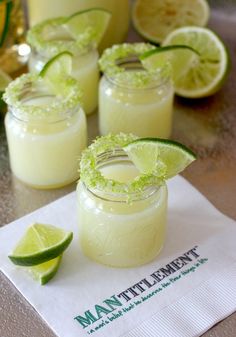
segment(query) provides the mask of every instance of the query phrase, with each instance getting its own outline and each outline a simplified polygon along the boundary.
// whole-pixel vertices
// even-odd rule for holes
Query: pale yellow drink
[[[116,43],[120,43],[125,40],[128,31],[129,21],[129,0],[59,0],[61,1],[55,0],[28,0],[29,23],[31,27],[40,22],[46,19],[62,16],[70,15],[78,11],[83,10],[90,8],[104,8],[112,13],[112,17],[109,26],[105,35],[100,45],[100,49],[102,50]]]
[[[18,179],[31,186],[37,188],[55,188],[66,185],[78,179],[79,175],[78,170],[78,161],[82,151],[87,146],[87,131],[85,114],[79,104],[77,98],[73,98],[74,101],[67,102],[67,96],[64,100],[59,96],[45,93],[42,82],[30,82],[30,75],[25,75],[11,84],[7,90],[8,100],[8,112],[5,118],[5,123],[9,152],[11,170]],[[79,86],[75,85],[71,90],[75,95]],[[11,97],[16,94],[16,99]]]
[[[173,101],[174,91],[171,83],[167,82],[161,86],[157,86],[144,88],[130,89],[128,85],[123,87],[116,84],[104,76],[103,77],[100,82],[99,91],[99,126],[100,134],[103,135],[110,133],[116,134],[120,132],[130,133],[131,132],[141,137],[155,137],[168,138],[171,134],[172,127]]]
[[[153,70],[148,70],[143,67],[139,58],[146,52],[150,52],[156,47],[147,43],[124,43],[105,50],[99,61],[100,68],[104,74],[100,81],[99,88],[99,130],[101,135],[105,135],[110,133],[117,134],[121,132],[128,133],[132,133],[140,137],[151,137],[168,138],[171,134],[172,126],[173,102],[174,92],[170,68],[168,64]]]
[[[73,77],[77,79],[83,92],[82,103],[83,108],[86,114],[90,114],[96,109],[98,100],[98,93],[99,73],[97,61],[98,61],[98,54],[96,49],[91,48],[90,50],[83,52],[79,53],[78,55],[74,55],[72,62],[72,73]],[[28,64],[30,72],[34,72],[38,73],[42,69],[45,64],[50,58],[50,56],[42,55],[36,52],[32,52]]]
[[[91,190],[87,188],[83,181],[80,181],[77,188],[78,198],[78,210],[79,232],[80,245],[84,254],[90,258],[100,263],[117,267],[131,267],[144,264],[154,259],[162,249],[165,237],[167,203],[167,189],[165,184],[159,187],[150,187],[144,191],[132,201],[127,201],[127,196],[114,193],[107,193],[101,190]],[[106,161],[100,165],[100,170],[103,176],[107,179],[112,179],[127,184],[133,180],[140,174],[131,162],[125,157],[121,158],[119,153],[116,162],[114,152],[110,159],[106,156]]]

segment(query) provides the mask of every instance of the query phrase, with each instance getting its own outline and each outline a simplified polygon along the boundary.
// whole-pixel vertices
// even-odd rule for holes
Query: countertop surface
[[[236,159],[236,39],[235,35],[236,29],[236,1],[225,1],[223,11],[221,5],[224,1],[215,1],[209,25],[222,38],[229,49],[232,63],[230,75],[223,89],[215,95],[209,98],[196,101],[192,101],[176,98],[172,138],[181,142],[188,146],[198,154],[198,160],[185,171],[183,175],[188,180],[216,206],[220,211],[236,220],[236,181],[235,177]],[[34,190],[24,185],[12,176],[9,166],[7,147],[4,128],[2,119],[0,125],[0,227],[74,190],[75,183],[62,189],[47,191]],[[55,337],[55,335],[32,307],[20,294],[5,276],[0,273],[0,337]],[[236,312],[216,325],[202,336],[206,337],[236,337]],[[89,139],[91,140],[98,134],[97,121],[97,113],[88,118],[89,130]],[[140,38],[131,29],[128,39],[130,41],[140,41]]]

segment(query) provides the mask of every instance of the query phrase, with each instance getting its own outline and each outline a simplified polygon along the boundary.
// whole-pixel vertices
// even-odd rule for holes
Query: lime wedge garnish
[[[57,272],[60,265],[61,259],[62,259],[62,255],[59,256],[46,262],[33,266],[29,267],[25,267],[25,269],[29,272],[32,277],[42,285],[46,284],[48,282],[54,277]]]
[[[171,64],[172,68],[173,78],[174,82],[180,78],[185,72],[185,68],[191,65],[194,61],[199,55],[197,51],[190,47],[185,45],[170,45],[172,46],[157,47],[156,49],[146,52],[139,57],[145,69],[149,70],[153,70],[158,68],[162,68],[167,62]]]
[[[197,158],[192,151],[183,145],[177,142],[169,140],[154,138],[140,138],[130,143],[123,148],[128,155],[131,160],[138,169],[144,174],[152,174],[157,175],[161,178],[168,179],[176,175],[182,171],[191,163]]]
[[[206,0],[171,0],[136,0],[133,6],[132,17],[133,24],[137,31],[145,38],[153,42],[158,43],[162,42],[169,33],[175,29],[184,26],[204,26],[207,24],[209,17],[209,6]]]
[[[63,25],[74,39],[78,39],[78,35],[83,35],[89,28],[91,35],[91,42],[96,42],[96,44],[99,44],[108,26],[111,17],[111,13],[105,9],[99,8],[91,8],[86,10],[75,13],[66,20]]]
[[[37,223],[31,226],[30,226],[9,257],[14,264],[19,265],[26,266],[30,266],[37,265],[55,258],[62,254],[64,250],[68,247],[73,237],[73,232],[67,232],[61,229],[51,225],[39,224]]]
[[[53,92],[58,93],[63,93],[63,92],[65,88],[65,78],[71,75],[72,71],[72,54],[68,52],[63,52],[58,54],[47,62],[39,74],[39,76],[43,78],[45,83],[46,83]]]
[[[228,73],[229,67],[229,57],[225,45],[215,33],[208,29],[199,27],[182,27],[174,31],[167,36],[163,43],[164,46],[175,45],[177,44],[186,45],[196,50],[199,54],[199,56],[192,59],[192,61],[185,65],[183,61],[182,67],[185,70],[175,83],[175,92],[179,95],[188,98],[199,98],[208,96],[213,94],[222,87]]]
[[[0,113],[1,111],[5,105],[4,101],[2,100],[2,96],[5,90],[5,89],[12,80],[11,77],[0,69]]]

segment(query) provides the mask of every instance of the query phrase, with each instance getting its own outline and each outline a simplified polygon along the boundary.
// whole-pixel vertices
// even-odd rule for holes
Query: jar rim
[[[86,185],[82,180],[82,183],[85,189],[94,196],[99,199],[107,202],[122,203],[126,204],[128,201],[128,203],[142,201],[146,200],[156,195],[159,191],[162,185],[154,186],[149,186],[141,192],[134,192],[130,194],[128,198],[127,199],[127,194],[121,193],[110,192],[106,192],[98,190],[94,190],[86,186]]]
[[[159,68],[153,71],[148,71],[143,67],[141,63],[139,64],[134,61],[136,65],[135,71],[133,68],[118,73],[113,75],[109,75],[109,73],[104,72],[104,76],[107,81],[118,88],[123,89],[138,91],[142,91],[155,89],[167,85],[171,79],[171,68],[169,64],[167,64],[161,68]],[[126,58],[123,58],[122,62],[126,62]]]
[[[58,29],[58,27],[62,27],[65,21],[65,17],[56,17],[58,18],[48,19],[41,22],[29,29],[26,39],[30,46],[43,56],[50,58],[61,52],[68,51],[77,56],[83,55],[88,53],[91,51],[96,50],[96,45],[95,41],[91,40],[91,33],[85,33],[78,37],[78,39],[73,39],[71,36],[71,39],[58,39],[55,35],[54,39],[48,39],[48,36],[52,35],[47,31],[49,27],[52,27],[52,31]],[[66,29],[63,33],[67,33]]]
[[[154,69],[145,69],[141,63],[140,56],[156,48],[155,46],[147,43],[122,43],[124,44],[115,45],[105,50],[99,61],[100,70],[104,73],[105,78],[113,84],[122,88],[129,89],[152,89],[166,84],[171,79],[171,67],[168,62],[160,68]]]
[[[45,84],[43,80],[39,75],[33,74],[23,74],[8,85],[3,96],[4,101],[8,104],[10,110],[15,117],[22,121],[50,119],[55,122],[56,121],[62,120],[68,117],[68,111],[74,112],[80,106],[81,94],[80,87],[75,79],[68,77],[68,91],[64,96],[55,94],[55,93],[44,90]],[[52,98],[52,101],[48,104],[39,105],[31,104],[26,104],[31,100],[37,99],[38,98]]]
[[[126,155],[123,147],[138,138],[138,137],[131,134],[125,134],[121,133],[116,135],[109,135],[97,138],[96,141],[83,151],[80,163],[80,179],[90,191],[106,194],[116,194],[120,196],[125,197],[126,201],[131,201],[138,198],[145,190],[147,193],[147,188],[153,186],[160,186],[165,182],[158,177],[152,174],[141,174],[136,177],[133,181],[126,183],[104,177],[99,169],[99,162],[118,155]]]

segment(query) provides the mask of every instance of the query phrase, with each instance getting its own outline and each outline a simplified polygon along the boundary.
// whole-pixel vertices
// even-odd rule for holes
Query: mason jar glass
[[[100,134],[103,135],[110,133],[116,134],[120,132],[133,133],[141,137],[155,137],[166,138],[170,137],[172,129],[173,102],[174,92],[171,74],[167,65],[155,72],[149,74],[135,58],[133,59],[125,59],[119,60],[120,66],[124,68],[124,72],[111,76],[105,72],[100,81],[99,90],[99,126]],[[133,81],[136,76],[138,85]]]
[[[81,10],[85,10],[89,8],[102,8],[107,10],[112,13],[112,17],[107,30],[99,46],[99,50],[102,50],[116,43],[120,43],[124,41],[126,37],[128,32],[129,20],[129,0],[60,0],[49,0],[51,1],[43,0],[40,1],[36,0],[28,0],[28,6],[29,20],[30,28],[37,24],[46,19],[63,16],[68,16],[72,14]]]
[[[83,252],[86,256],[99,263],[115,267],[132,267],[141,265],[152,261],[160,252],[164,244],[166,227],[167,199],[167,188],[165,184],[160,186],[152,185],[148,186],[138,193],[126,193],[108,192],[101,188],[90,188],[86,183],[82,177],[79,182],[77,189],[77,201],[80,245]],[[115,150],[107,151],[98,155],[96,163],[97,168],[106,179],[114,179],[123,183],[127,183],[139,175],[138,171],[122,149],[117,147]]]
[[[36,85],[31,79],[30,75],[24,75],[12,83],[7,91],[6,96],[15,95],[14,99],[6,100],[8,104],[8,111],[5,118],[5,125],[7,137],[11,170],[18,179],[30,186],[43,189],[57,188],[68,184],[78,179],[79,175],[78,170],[78,160],[82,151],[87,146],[87,131],[85,115],[77,99],[74,99],[73,104],[69,103],[70,98],[65,97],[64,101],[58,96],[48,93],[43,86]]]
[[[30,29],[27,36],[27,40],[31,47],[31,52],[28,64],[29,70],[32,73],[39,73],[45,64],[53,57],[61,52],[66,51],[71,52],[73,56],[72,61],[72,75],[80,84],[81,89],[83,93],[82,102],[82,106],[86,114],[90,114],[96,109],[98,102],[98,90],[99,78],[98,57],[98,53],[95,45],[89,42],[85,45],[81,45],[79,44],[69,36],[65,35],[63,40],[62,38],[58,39],[58,34],[66,34],[66,32],[61,33],[60,29],[60,25],[64,20],[60,18],[46,21],[39,24]]]

